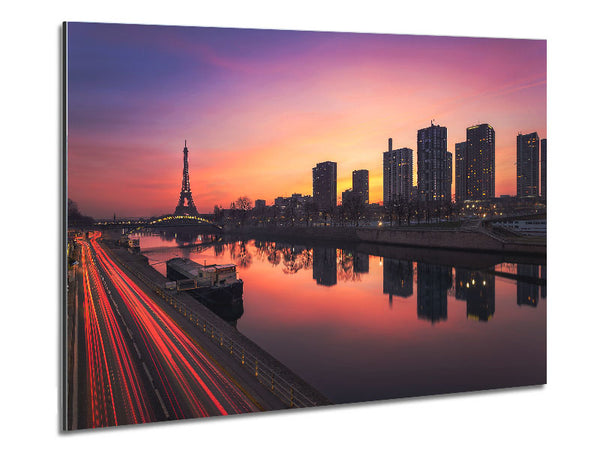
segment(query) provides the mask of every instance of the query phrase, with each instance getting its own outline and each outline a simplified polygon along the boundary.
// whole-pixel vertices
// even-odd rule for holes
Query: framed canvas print
[[[63,428],[73,430],[312,407],[541,384],[546,384],[546,41],[536,40],[292,31],[68,22],[64,24],[64,134],[65,164]]]

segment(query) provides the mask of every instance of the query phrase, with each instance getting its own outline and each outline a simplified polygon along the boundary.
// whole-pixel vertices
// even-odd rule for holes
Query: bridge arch
[[[130,234],[145,228],[153,227],[163,225],[169,226],[180,225],[207,225],[219,230],[223,230],[221,226],[217,225],[206,219],[199,216],[189,215],[178,215],[172,214],[170,215],[162,216],[158,218],[130,229],[128,230],[126,234]]]

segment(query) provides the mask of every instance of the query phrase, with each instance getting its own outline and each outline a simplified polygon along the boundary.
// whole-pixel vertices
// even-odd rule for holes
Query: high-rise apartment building
[[[395,200],[400,200],[409,201],[411,198],[411,191],[413,184],[413,150],[409,148],[392,149],[392,139],[388,138],[388,151],[383,153],[383,186],[384,192],[383,194],[384,206]]]
[[[418,130],[417,137],[417,157],[418,161],[417,170],[417,181],[420,199],[426,201],[438,201],[451,200],[451,192],[448,192],[448,186],[451,185],[451,173],[448,172],[447,141],[447,128],[432,123],[430,127]]]
[[[473,200],[495,198],[495,130],[488,124],[480,124],[467,128],[466,151],[466,199]]]
[[[518,134],[516,147],[517,149],[517,197],[538,197],[539,173],[539,138],[537,132],[526,134]]]
[[[455,200],[457,203],[466,200],[466,195],[467,170],[466,161],[466,156],[467,142],[455,143]]]
[[[337,206],[337,163],[335,162],[328,161],[319,163],[312,169],[313,179],[313,199],[319,210],[324,211],[331,211]]]
[[[541,143],[541,147],[540,170],[540,197],[545,201],[547,196],[546,177],[546,150],[547,140],[542,138]]]
[[[342,205],[347,206],[350,202],[354,201],[352,200],[357,197],[360,198],[352,189],[346,189],[348,190],[343,191],[341,196],[342,200]]]
[[[361,200],[365,205],[369,205],[369,174],[368,170],[355,170],[352,174],[352,190],[356,195],[360,196]]]
[[[451,201],[452,197],[452,181],[453,175],[452,177],[453,171],[453,157],[451,152],[446,152],[446,181],[444,195],[444,199]]]

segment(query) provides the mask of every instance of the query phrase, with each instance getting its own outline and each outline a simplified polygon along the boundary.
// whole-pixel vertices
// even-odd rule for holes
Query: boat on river
[[[237,278],[237,266],[234,264],[200,264],[189,259],[179,257],[171,259],[166,262],[166,274],[171,283],[168,287],[177,289],[179,291],[187,291],[192,295],[201,297],[202,300],[218,303],[227,303],[242,297],[243,291],[243,280]]]

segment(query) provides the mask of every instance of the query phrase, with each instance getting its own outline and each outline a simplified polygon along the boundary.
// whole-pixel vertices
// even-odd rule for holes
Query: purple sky
[[[181,184],[183,142],[187,139],[190,156],[191,187],[199,212],[211,212],[215,204],[226,206],[241,195],[272,201],[278,195],[312,194],[311,168],[320,160],[338,161],[338,196],[351,185],[352,170],[369,169],[371,202],[382,201],[382,155],[391,136],[395,147],[410,147],[416,151],[416,130],[429,126],[431,120],[448,128],[448,150],[454,153],[454,143],[465,140],[467,126],[487,122],[496,129],[496,195],[516,193],[516,134],[537,131],[541,138],[546,138],[546,41],[204,28],[71,23],[68,27],[68,192],[84,213],[97,217],[155,215],[174,211]]]

